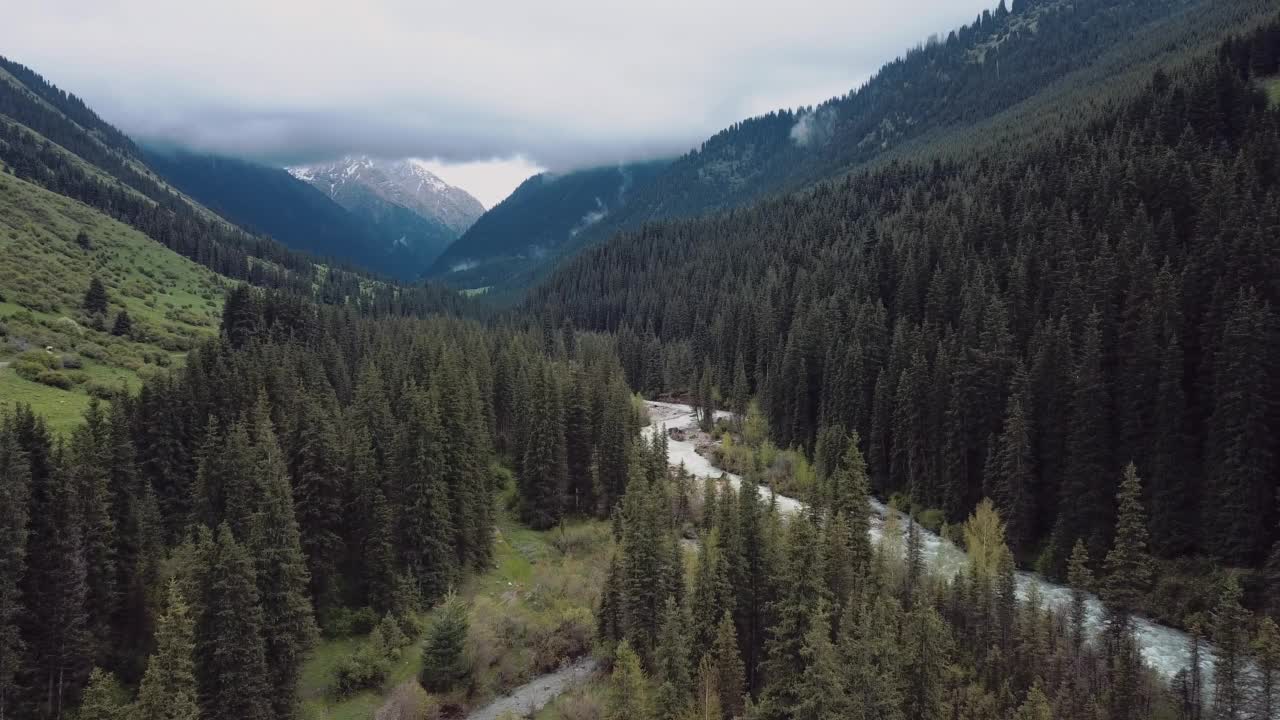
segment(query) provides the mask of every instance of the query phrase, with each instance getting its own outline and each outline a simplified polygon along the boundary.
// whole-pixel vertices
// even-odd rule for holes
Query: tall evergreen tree
[[[625,640],[616,650],[613,671],[610,681],[605,716],[606,720],[652,720],[654,716],[648,690],[648,683],[638,657]]]
[[[97,277],[92,277],[83,299],[82,306],[88,313],[101,314],[106,312],[108,308],[108,298],[105,286]]]
[[[732,615],[727,610],[719,622],[714,643],[709,654],[716,670],[719,704],[724,720],[743,716],[745,683],[745,672]]]
[[[255,516],[246,546],[254,560],[256,582],[262,613],[265,657],[271,688],[272,718],[291,718],[296,710],[298,678],[307,652],[316,641],[317,633],[308,585],[309,581],[306,558],[303,552],[293,498],[283,459],[268,417],[261,411],[255,421],[254,446],[256,472],[261,489],[262,504]]]
[[[22,587],[25,581],[28,532],[28,509],[31,475],[27,457],[18,441],[13,417],[0,417],[0,577],[6,580],[0,583],[0,720],[9,720],[15,716],[14,711],[20,688],[18,674],[23,667],[24,645],[18,622],[23,609]]]
[[[688,629],[680,608],[673,597],[668,596],[664,605],[655,653],[655,678],[659,684],[656,696],[655,708],[657,720],[678,720],[684,716],[689,703],[688,699],[692,689],[689,665]]]
[[[263,639],[263,616],[252,562],[243,546],[237,542],[228,525],[222,524],[215,539],[204,541],[203,564],[199,578],[201,611],[196,630],[196,674],[199,691],[200,717],[204,720],[267,720],[272,717],[271,691]]]
[[[1131,463],[1126,467],[1117,497],[1118,511],[1114,544],[1105,561],[1104,595],[1109,605],[1118,616],[1125,617],[1139,609],[1150,588],[1153,578],[1152,561],[1149,554],[1146,515],[1142,502],[1142,486],[1135,466]]]
[[[156,638],[156,651],[149,662],[140,686],[134,712],[137,717],[149,720],[199,720],[200,714],[197,702],[197,687],[194,665],[195,641],[195,620],[176,583],[171,581],[168,592],[167,608],[157,621]]]
[[[530,430],[523,456],[519,481],[521,493],[521,518],[535,529],[547,529],[561,521],[564,510],[566,479],[563,420],[560,410],[558,385],[549,368],[542,371],[535,380]]]
[[[1225,581],[1212,618],[1213,636],[1217,649],[1213,678],[1214,684],[1214,693],[1212,705],[1212,716],[1214,720],[1239,720],[1245,717],[1248,699],[1246,673],[1248,650],[1247,630],[1248,614],[1240,605],[1242,591],[1236,579],[1229,575]]]

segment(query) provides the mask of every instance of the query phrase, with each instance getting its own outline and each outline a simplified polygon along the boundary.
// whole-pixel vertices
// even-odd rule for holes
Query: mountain
[[[300,179],[290,172],[237,159],[161,149],[146,149],[146,162],[179,189],[239,226],[268,235],[293,248],[324,257],[340,258],[360,266],[402,280],[415,280],[458,233],[437,220],[422,216],[401,205],[378,203],[376,212],[362,206],[350,211],[316,186]]]
[[[1135,465],[1149,497],[1151,552],[1164,564],[1142,612],[1183,623],[1194,603],[1212,601],[1199,569],[1179,564],[1194,554],[1233,567],[1280,568],[1280,510],[1274,501],[1280,469],[1280,315],[1280,255],[1274,241],[1280,221],[1280,109],[1266,96],[1280,77],[1280,16],[1271,23],[1159,70],[1121,97],[1059,114],[1059,127],[1025,143],[954,148],[953,157],[887,163],[808,190],[707,217],[650,223],[589,249],[555,272],[528,302],[548,326],[617,332],[619,352],[631,386],[645,394],[733,397],[740,408],[753,393],[777,447],[796,447],[819,456],[850,435],[862,438],[873,489],[951,522],[962,521],[984,496],[996,503],[1017,557],[1062,577],[1076,541],[1109,563],[1122,477]],[[1165,601],[1204,592],[1195,602]]]
[[[1020,0],[980,15],[970,24],[914,48],[888,64],[860,88],[812,107],[785,109],[733,124],[631,189],[625,202],[596,224],[559,246],[557,252],[527,258],[525,272],[509,276],[512,285],[527,285],[566,256],[622,230],[633,229],[653,220],[696,216],[804,188],[861,167],[932,153],[945,154],[955,148],[1024,142],[1057,125],[1061,113],[1107,103],[1150,76],[1156,66],[1178,62],[1219,42],[1228,32],[1251,25],[1275,10],[1267,0]],[[523,229],[558,211],[534,205],[532,215],[503,223],[510,245],[521,245]],[[438,278],[444,268],[438,263],[431,273]]]
[[[29,403],[61,430],[77,423],[92,397],[105,397],[159,374],[217,333],[226,289],[245,282],[295,298],[360,306],[363,312],[409,314],[458,306],[457,294],[438,287],[399,287],[330,257],[324,261],[234,223],[252,224],[223,206],[217,213],[155,172],[140,146],[78,99],[19,63],[0,57],[0,413],[13,409],[15,403]],[[346,212],[320,193],[285,174],[231,161],[210,161],[223,184],[243,181],[304,223],[306,213],[321,214],[339,224]],[[101,289],[91,310],[84,301],[92,285]]]
[[[405,208],[424,218],[438,223],[459,236],[485,212],[483,205],[464,190],[450,185],[428,170],[421,162],[411,159],[388,161],[377,160],[364,156],[351,156],[334,163],[290,168],[289,172],[319,189],[341,205],[353,211],[378,216],[385,215],[387,204]]]
[[[667,167],[669,161],[654,161],[580,170],[563,174],[543,173],[527,179],[505,200],[487,212],[437,259],[427,274],[458,287],[476,288],[507,284],[547,258],[556,256],[559,249],[606,218],[625,204],[633,187],[650,181]]]

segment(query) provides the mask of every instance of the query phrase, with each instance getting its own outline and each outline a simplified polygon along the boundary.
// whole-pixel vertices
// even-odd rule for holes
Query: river
[[[1185,632],[1142,618],[1135,618],[1135,634],[1142,654],[1147,664],[1166,680],[1190,666],[1190,638]],[[921,527],[925,559],[933,571],[944,577],[951,577],[966,566],[967,557],[963,550],[948,540]],[[720,470],[698,453],[694,442],[668,438],[668,459],[673,466],[683,464],[686,470],[696,477],[724,477],[736,489],[741,483],[741,477]],[[650,401],[648,405],[651,424],[645,430],[646,438],[657,429],[697,429],[695,410],[688,405]],[[1056,609],[1065,609],[1071,600],[1071,589],[1051,581],[1034,572],[1019,571],[1017,575],[1018,596],[1025,598],[1032,587],[1037,588],[1045,604]],[[1101,629],[1104,606],[1094,594],[1087,594],[1087,623],[1090,631],[1096,633]],[[884,521],[890,509],[873,497],[871,501],[873,512],[871,533],[873,541],[878,543],[883,532]],[[771,489],[761,488],[766,497],[771,497],[780,513],[794,513],[806,507],[801,501],[774,493]],[[1214,655],[1211,644],[1202,643],[1202,669],[1205,673],[1207,694]],[[899,525],[905,535],[906,525],[904,520]]]

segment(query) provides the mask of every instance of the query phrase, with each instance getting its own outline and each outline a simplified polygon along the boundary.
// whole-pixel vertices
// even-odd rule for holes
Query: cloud
[[[930,35],[971,20],[992,0],[920,0],[909,8],[886,2],[797,0],[786,12],[760,0],[657,0],[641,3],[552,0],[537,3],[382,0],[354,3],[325,0],[223,0],[206,4],[165,0],[41,0],[7,7],[0,33],[0,51],[80,96],[109,120],[139,138],[288,165],[320,162],[351,153],[434,158],[448,165],[522,156],[530,165],[562,170],[681,153],[736,120],[776,108],[813,104],[859,85],[884,63]]]
[[[801,147],[816,147],[826,143],[833,133],[836,117],[836,111],[830,106],[824,106],[817,109],[802,112],[790,132],[790,137],[795,144]]]

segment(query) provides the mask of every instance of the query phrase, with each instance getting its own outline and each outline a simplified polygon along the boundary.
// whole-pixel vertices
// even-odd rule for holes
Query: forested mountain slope
[[[558,255],[562,248],[624,206],[634,188],[648,183],[666,169],[668,161],[654,161],[574,171],[562,174],[542,173],[526,180],[504,201],[488,211],[435,261],[427,274],[459,287],[475,288],[509,284],[534,266]]]
[[[738,399],[757,393],[778,444],[823,452],[824,438],[859,431],[877,493],[906,495],[918,507],[941,508],[950,520],[962,519],[982,496],[995,498],[1016,552],[1060,576],[1076,539],[1097,559],[1111,543],[1112,505],[1123,466],[1133,460],[1146,483],[1154,550],[1165,559],[1200,553],[1234,566],[1261,567],[1271,553],[1270,593],[1280,588],[1277,515],[1280,359],[1277,330],[1280,212],[1280,114],[1263,93],[1280,69],[1280,22],[1273,22],[1175,74],[1158,73],[1130,98],[1097,118],[1012,150],[986,149],[961,161],[889,164],[807,192],[701,220],[650,225],[586,252],[533,293],[531,305],[585,327],[616,330],[629,380],[646,393],[686,392],[704,368],[722,397]]]
[[[348,298],[384,306],[436,308],[453,301],[438,289],[398,288],[335,261],[322,263],[317,257],[293,250],[269,238],[244,232],[176,191],[145,165],[137,148],[124,134],[108,125],[74,96],[56,88],[30,69],[0,57],[0,163],[16,177],[85,204],[107,216],[131,226],[162,245],[226,277],[265,287],[288,288],[331,302]]]
[[[444,225],[419,216],[404,208],[375,215],[355,213],[343,207],[317,188],[283,170],[233,158],[202,155],[178,150],[148,149],[145,154],[147,162],[176,187],[242,228],[265,234],[292,248],[320,257],[331,257],[402,280],[416,280],[423,268],[457,235]]]
[[[914,48],[888,64],[860,88],[811,108],[786,109],[733,124],[674,162],[646,183],[637,183],[624,204],[562,246],[554,257],[524,263],[529,269],[509,282],[523,287],[541,275],[545,267],[615,233],[655,220],[694,216],[803,188],[861,166],[901,157],[942,155],[975,147],[1024,142],[1067,122],[1092,115],[1109,99],[1145,80],[1159,63],[1169,67],[1214,47],[1230,32],[1253,27],[1275,9],[1266,0],[1085,0],[1081,2],[1027,0],[986,12],[970,24]],[[513,240],[517,233],[503,230]]]

